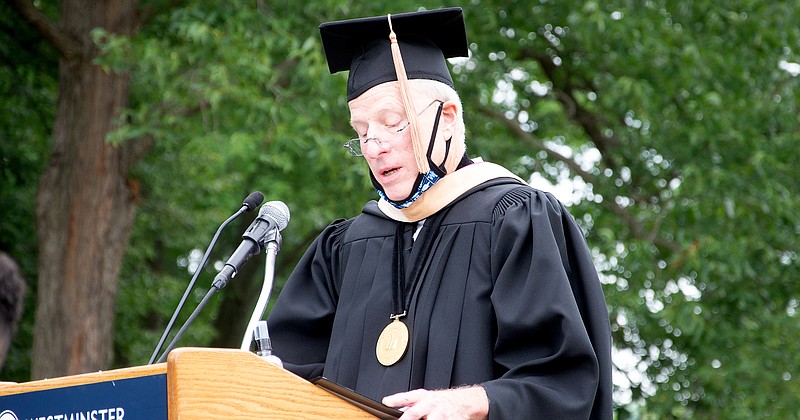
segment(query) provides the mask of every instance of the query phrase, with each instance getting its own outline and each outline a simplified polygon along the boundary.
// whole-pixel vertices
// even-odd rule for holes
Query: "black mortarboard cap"
[[[320,25],[321,38],[331,73],[348,70],[347,101],[353,100],[370,88],[382,83],[397,80],[389,39],[390,30],[388,16],[380,16],[324,23]],[[468,48],[462,8],[444,8],[434,10],[391,15],[392,28],[396,34],[408,79],[432,79],[454,87],[446,61],[450,57],[468,57]]]

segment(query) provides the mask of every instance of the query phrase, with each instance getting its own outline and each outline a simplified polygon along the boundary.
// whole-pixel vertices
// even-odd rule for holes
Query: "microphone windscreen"
[[[287,205],[280,201],[269,201],[263,205],[259,211],[259,216],[274,221],[279,231],[284,229],[287,226],[290,219],[290,213]]]
[[[243,206],[247,206],[247,210],[248,212],[256,208],[264,201],[264,196],[260,191],[256,191],[251,193],[247,196],[243,202]]]

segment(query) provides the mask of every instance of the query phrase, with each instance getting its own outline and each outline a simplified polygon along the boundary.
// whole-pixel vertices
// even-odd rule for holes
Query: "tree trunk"
[[[112,331],[119,272],[134,218],[136,188],[126,175],[134,160],[132,145],[115,146],[105,143],[105,136],[111,131],[121,109],[127,105],[129,78],[127,74],[108,74],[91,62],[97,53],[89,37],[90,30],[100,27],[117,34],[131,34],[135,25],[135,0],[67,0],[60,3],[59,35],[72,39],[80,51],[68,51],[53,42],[60,53],[58,102],[53,132],[52,156],[47,169],[40,182],[37,197],[36,223],[39,246],[38,296],[34,335],[32,373],[34,379],[75,374],[109,368],[113,345]]]

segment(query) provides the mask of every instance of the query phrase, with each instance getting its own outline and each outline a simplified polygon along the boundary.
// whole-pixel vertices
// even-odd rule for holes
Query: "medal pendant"
[[[397,317],[383,329],[378,339],[376,347],[376,355],[379,362],[383,365],[388,367],[398,362],[404,355],[407,349],[409,340],[409,332],[407,327]]]

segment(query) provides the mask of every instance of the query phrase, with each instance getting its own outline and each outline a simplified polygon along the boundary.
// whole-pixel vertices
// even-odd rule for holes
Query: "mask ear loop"
[[[446,161],[450,151],[450,147],[452,138],[447,140],[445,154],[442,160],[441,166],[432,161],[432,153],[434,148],[436,135],[438,131],[438,127],[444,103],[440,101],[428,146],[426,157],[431,169],[440,177],[444,176],[448,173],[444,164]]]

